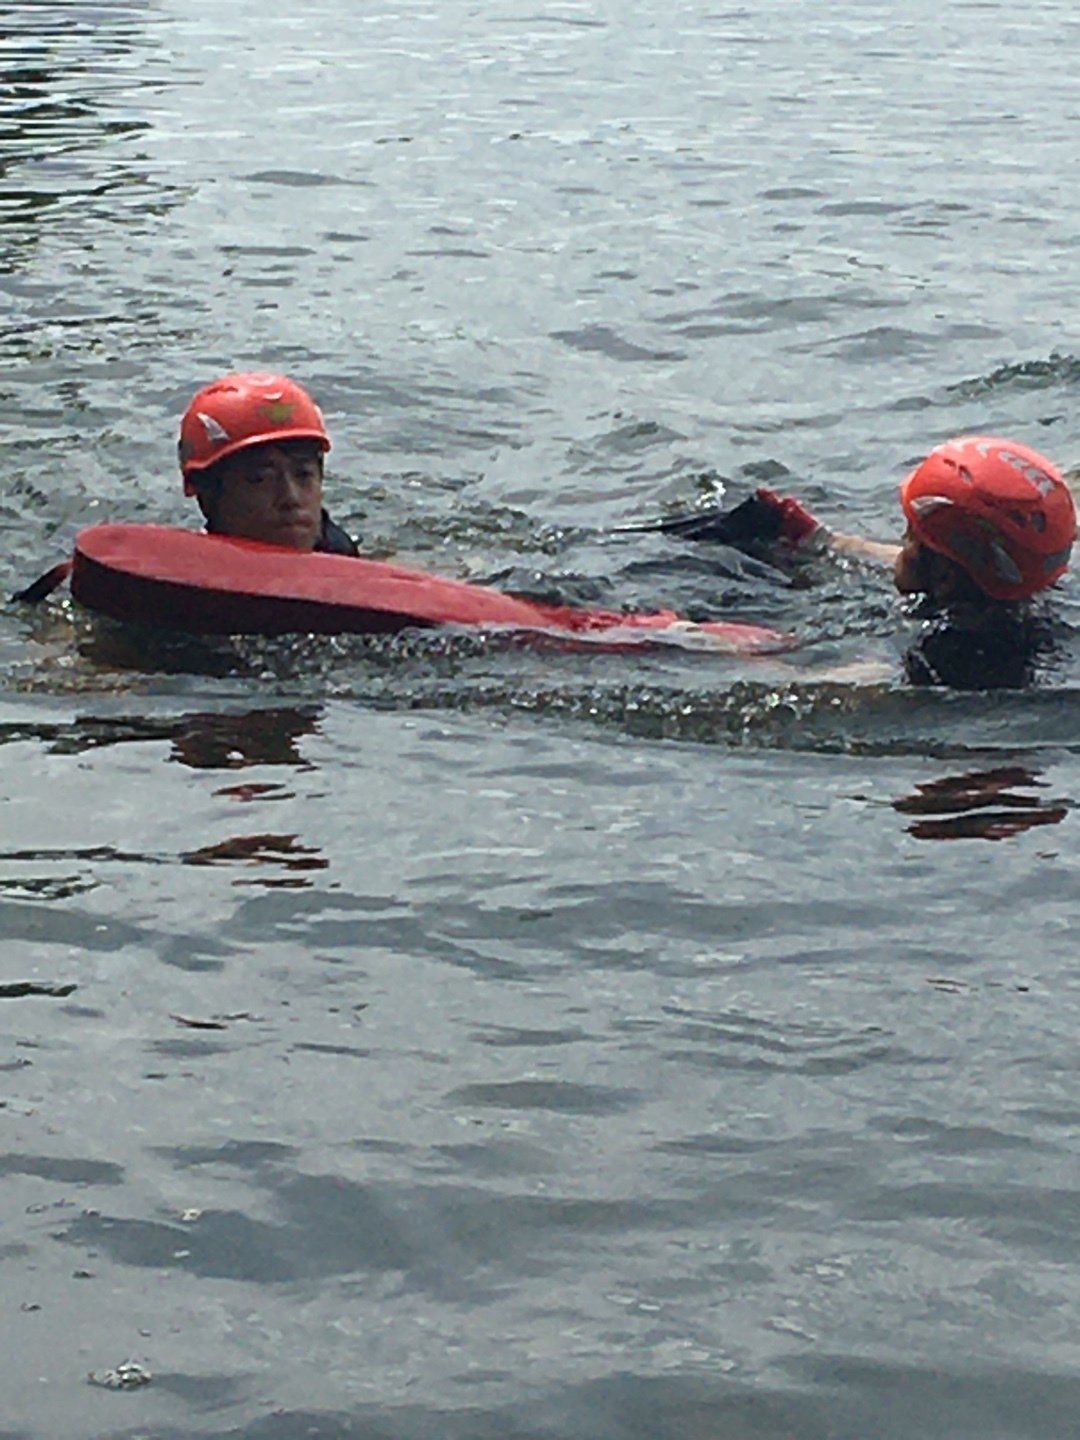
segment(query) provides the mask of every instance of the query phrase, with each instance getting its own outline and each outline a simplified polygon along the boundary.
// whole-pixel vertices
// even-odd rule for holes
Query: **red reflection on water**
[[[257,834],[234,836],[180,856],[183,863],[198,866],[212,866],[235,863],[251,866],[274,865],[289,871],[311,871],[329,869],[329,862],[317,848],[301,845],[296,835]],[[237,880],[235,884],[257,884],[269,888],[301,888],[311,885],[311,880],[291,878],[269,879],[260,878],[255,880]]]
[[[1016,792],[1015,787],[1042,787],[1044,783],[1029,769],[1019,766],[1007,766],[984,771],[973,771],[916,785],[915,793],[893,800],[893,808],[902,813],[936,817],[914,821],[908,827],[908,833],[919,839],[936,840],[974,839],[1001,840],[1037,827],[1061,823],[1073,803],[1066,799],[1048,800],[1036,795]]]
[[[294,794],[283,786],[275,784],[253,782],[223,787],[213,793],[218,796],[237,799],[246,802],[264,799],[278,799],[294,798]]]

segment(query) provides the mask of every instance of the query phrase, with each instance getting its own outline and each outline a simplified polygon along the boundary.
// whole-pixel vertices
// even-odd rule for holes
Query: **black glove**
[[[756,542],[768,544],[783,540],[796,547],[820,527],[817,521],[796,499],[782,497],[763,486],[733,508],[725,510],[719,508],[663,518],[623,528],[639,532],[663,533],[682,539],[726,544],[737,547]]]

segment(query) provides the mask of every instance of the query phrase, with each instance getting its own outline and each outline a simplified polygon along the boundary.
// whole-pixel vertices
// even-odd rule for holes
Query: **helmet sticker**
[[[289,422],[295,409],[295,405],[276,398],[272,403],[261,406],[259,412],[267,418],[273,425],[284,425]]]
[[[1045,497],[1055,488],[1055,481],[1046,471],[1031,461],[1006,448],[1001,448],[998,453],[1001,461],[1016,470],[1038,490],[1039,494]]]
[[[198,419],[201,423],[205,431],[207,439],[211,444],[219,444],[228,443],[231,437],[221,424],[212,416],[202,412],[198,412]]]

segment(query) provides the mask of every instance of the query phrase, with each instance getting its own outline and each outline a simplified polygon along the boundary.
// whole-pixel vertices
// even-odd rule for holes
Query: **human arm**
[[[780,495],[767,487],[760,487],[751,496],[728,510],[715,509],[671,517],[626,528],[641,531],[655,531],[683,539],[729,544],[739,549],[749,545],[782,544],[793,550],[811,552],[825,550],[882,564],[893,565],[901,546],[832,530],[826,526],[797,499]]]
[[[842,555],[848,555],[889,566],[894,565],[901,551],[901,546],[895,543],[875,541],[864,537],[840,532],[826,530],[823,526],[824,536],[823,544],[833,552]]]

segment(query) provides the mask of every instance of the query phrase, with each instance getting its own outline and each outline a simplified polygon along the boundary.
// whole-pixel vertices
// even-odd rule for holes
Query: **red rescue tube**
[[[695,625],[672,612],[630,614],[542,605],[481,586],[373,560],[314,553],[154,525],[106,524],[83,530],[76,539],[71,584],[73,596],[85,607],[121,621],[203,634],[390,633],[413,627],[453,626],[553,633],[602,644],[640,643],[646,633],[682,643],[743,654],[764,653],[790,648],[791,637],[757,626],[715,621]]]

